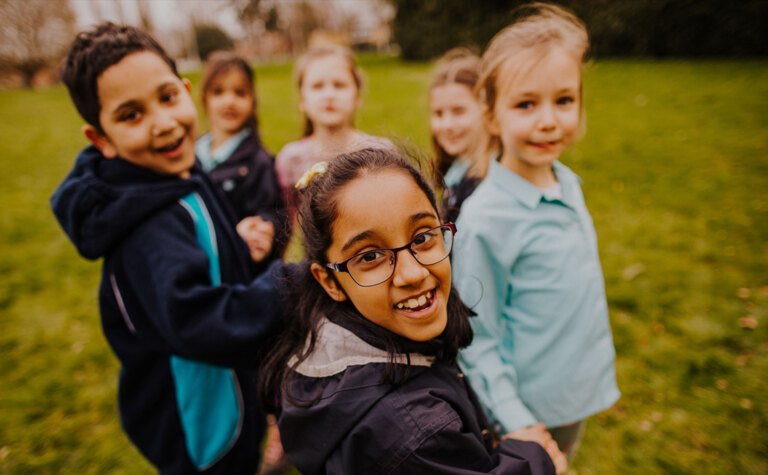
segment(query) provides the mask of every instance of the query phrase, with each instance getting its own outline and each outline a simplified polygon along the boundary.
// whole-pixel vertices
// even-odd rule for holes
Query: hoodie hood
[[[285,400],[279,423],[281,430],[292,435],[283,442],[286,452],[290,459],[302,473],[322,473],[326,461],[337,447],[380,400],[394,389],[383,381],[383,367],[392,358],[385,350],[375,347],[351,331],[327,319],[319,328],[314,351],[308,358],[295,367],[290,388],[291,394],[296,400],[306,404],[294,404]],[[410,365],[410,375],[414,376],[433,364],[434,357],[413,353],[393,355],[395,361]],[[288,366],[294,366],[297,360],[291,360]]]
[[[80,153],[72,170],[51,197],[51,205],[57,220],[83,257],[90,259],[102,257],[137,226],[154,213],[168,206],[195,189],[200,178],[194,174],[187,180],[174,176],[164,176],[120,159],[107,159],[93,146],[89,146]]]

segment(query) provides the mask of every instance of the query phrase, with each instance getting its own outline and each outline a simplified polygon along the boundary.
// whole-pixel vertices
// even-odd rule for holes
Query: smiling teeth
[[[404,302],[400,302],[395,306],[399,309],[412,309],[417,308],[423,306],[427,303],[428,299],[428,294],[431,298],[431,291],[426,294],[423,294],[417,298],[411,298]]]

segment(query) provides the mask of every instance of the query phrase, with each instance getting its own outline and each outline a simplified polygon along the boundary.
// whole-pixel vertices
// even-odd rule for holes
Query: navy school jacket
[[[551,460],[542,447],[534,442],[503,440],[495,448],[485,417],[456,364],[437,363],[429,354],[429,344],[422,345],[422,353],[411,353],[409,375],[403,384],[395,386],[383,382],[383,371],[389,356],[365,328],[339,319],[337,323],[327,319],[320,328],[314,352],[292,372],[289,389],[294,400],[282,397],[283,408],[278,420],[282,440],[287,456],[303,474],[514,474],[555,474]],[[404,365],[406,358],[404,354],[397,357]]]
[[[99,301],[104,334],[121,363],[119,386],[119,409],[124,430],[143,454],[163,473],[254,473],[259,463],[259,445],[265,429],[264,415],[256,402],[256,370],[260,362],[259,354],[279,330],[282,315],[277,289],[281,266],[276,264],[256,280],[251,278],[247,248],[219,203],[207,177],[195,166],[189,179],[160,175],[122,160],[106,160],[94,146],[81,151],[74,168],[50,199],[55,215],[81,255],[89,259],[104,258]],[[203,206],[218,255],[221,285],[212,285],[211,260],[197,239],[194,219],[180,198],[195,196]]]
[[[229,158],[207,173],[217,189],[225,198],[235,216],[237,222],[249,216],[258,215],[274,224],[275,239],[272,251],[265,261],[270,262],[281,255],[288,241],[290,234],[290,225],[274,167],[274,159],[262,146],[256,133],[251,133],[242,141]]]

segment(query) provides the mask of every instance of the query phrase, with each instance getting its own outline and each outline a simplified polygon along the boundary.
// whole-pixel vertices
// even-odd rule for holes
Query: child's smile
[[[399,335],[415,341],[425,341],[436,337],[442,333],[447,323],[447,303],[451,285],[450,260],[446,257],[430,265],[424,265],[416,260],[415,253],[423,260],[437,245],[442,246],[443,235],[439,228],[433,231],[440,223],[436,212],[426,195],[405,171],[384,169],[355,179],[340,189],[336,196],[338,214],[333,224],[332,242],[326,253],[329,262],[341,262],[359,255],[374,257],[412,242],[412,247],[396,250],[394,256],[394,267],[389,278],[374,285],[360,286],[348,272],[328,271],[334,274],[318,279],[332,298],[339,300],[349,300],[365,318]],[[397,197],[382,204],[385,197]],[[388,276],[386,271],[380,278]]]
[[[119,158],[161,174],[186,176],[194,163],[194,137],[196,128],[197,114],[189,92],[189,83],[177,77],[166,63],[155,53],[144,51],[128,55],[102,73],[97,81],[101,109],[100,120],[104,133],[99,133],[92,127],[86,129],[86,134],[100,149],[106,158]]]

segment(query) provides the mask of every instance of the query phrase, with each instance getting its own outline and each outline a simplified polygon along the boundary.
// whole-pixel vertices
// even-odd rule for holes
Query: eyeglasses
[[[367,250],[357,254],[346,260],[338,263],[327,263],[327,267],[336,271],[348,273],[355,283],[363,287],[369,287],[381,284],[386,281],[393,275],[397,261],[397,256],[400,251],[407,249],[417,262],[425,266],[433,265],[447,258],[451,251],[456,228],[454,223],[449,223],[426,230],[418,234],[409,242],[403,246],[396,248]]]

